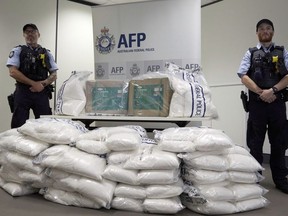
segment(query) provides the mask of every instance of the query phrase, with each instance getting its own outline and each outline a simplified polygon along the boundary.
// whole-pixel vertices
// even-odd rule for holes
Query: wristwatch
[[[277,87],[273,86],[272,89],[274,93],[274,94],[278,92],[278,91]]]

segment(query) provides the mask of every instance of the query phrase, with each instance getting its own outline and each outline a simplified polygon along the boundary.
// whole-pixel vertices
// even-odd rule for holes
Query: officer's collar
[[[269,47],[267,47],[263,46],[260,42],[257,44],[257,48],[260,49],[262,49],[264,51],[269,52],[267,51],[272,51],[274,48],[275,44],[272,42]]]
[[[36,50],[35,51],[39,49],[40,47],[41,49],[41,45],[37,44],[37,47],[32,47],[31,45],[27,44],[25,45],[32,50]]]

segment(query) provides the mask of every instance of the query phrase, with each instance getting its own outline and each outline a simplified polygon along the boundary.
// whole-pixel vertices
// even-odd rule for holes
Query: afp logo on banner
[[[131,53],[148,52],[155,51],[154,48],[140,48],[143,47],[142,42],[146,40],[146,35],[144,32],[142,32],[138,33],[120,34],[119,39],[117,45],[117,52],[120,53],[124,53],[133,52]],[[115,36],[109,33],[109,28],[106,27],[106,26],[101,29],[101,34],[96,37],[95,46],[96,46],[96,50],[101,54],[107,54],[111,53],[114,49],[116,45]]]
[[[105,28],[101,29],[101,34],[96,37],[96,48],[99,53],[104,54],[108,54],[114,49],[115,45],[115,40],[114,35],[111,35],[108,28],[104,27]]]

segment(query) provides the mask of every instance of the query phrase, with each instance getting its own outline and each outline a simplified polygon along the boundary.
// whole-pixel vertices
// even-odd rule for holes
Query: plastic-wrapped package
[[[13,182],[5,182],[1,187],[8,193],[12,196],[23,196],[31,194],[36,193],[40,190],[35,188],[34,188],[29,185],[21,184]]]
[[[229,164],[229,170],[247,172],[252,172],[263,171],[264,169],[257,161],[252,155],[246,156],[248,155],[234,154],[228,154],[227,157]]]
[[[116,151],[118,152],[114,151],[110,152],[107,156],[107,161],[109,165],[119,165],[125,163],[130,157],[131,156],[133,155],[138,151],[136,150],[132,151]]]
[[[105,141],[89,140],[82,139],[84,140],[79,140],[75,142],[75,147],[81,150],[91,154],[96,154],[100,155],[109,153],[110,151],[110,150],[107,146]]]
[[[227,171],[221,171],[223,172],[208,170],[195,169],[185,165],[185,166],[182,170],[182,178],[184,178],[184,179],[192,182],[195,184],[211,184],[225,181],[227,180],[229,175]]]
[[[183,192],[184,188],[183,180],[180,177],[179,180],[175,183],[171,184],[159,185],[147,185],[146,188],[146,194],[147,198],[165,198],[174,197],[178,196]]]
[[[115,196],[118,197],[128,198],[135,199],[145,199],[146,197],[146,187],[141,185],[132,185],[120,183],[116,186],[114,193]]]
[[[232,184],[226,187],[228,188],[233,192],[235,201],[239,201],[252,199],[259,198],[266,194],[269,191],[266,189],[258,184],[243,184],[235,183],[237,184]]]
[[[186,165],[193,167],[195,169],[201,169],[213,171],[224,171],[228,170],[229,166],[229,165],[228,161],[226,157],[222,155],[209,155],[201,156],[196,158],[190,159],[184,155],[183,158],[184,161]]]
[[[269,205],[271,203],[267,199],[263,197],[259,197],[259,198],[250,199],[236,202],[237,213],[238,212],[242,212],[249,211],[265,207]]]
[[[179,179],[180,169],[175,169],[171,170],[140,170],[137,176],[138,182],[142,185],[158,185],[156,184],[162,185],[171,184],[177,182]]]
[[[61,170],[50,169],[50,171],[46,173],[49,177],[55,180],[53,187],[70,192],[76,192],[98,203],[102,206],[108,209],[111,207],[111,203],[116,185],[116,182],[108,180],[103,178],[102,181],[93,180],[93,179],[61,171]]]
[[[29,156],[35,156],[46,149],[49,148],[50,145],[46,142],[40,140],[17,132],[17,134],[6,136],[0,137],[0,148],[4,149],[8,151],[19,152],[17,153],[23,154]]]
[[[132,185],[139,185],[138,178],[137,179],[138,171],[139,170],[132,170],[126,169],[116,165],[107,165],[106,169],[104,170],[103,177],[110,180],[117,182],[124,183]]]
[[[182,198],[182,203],[189,209],[195,212],[207,215],[216,215],[233,214],[237,212],[237,208],[236,207],[233,203],[226,201],[207,201],[206,203],[202,204],[196,204],[186,201],[185,198]]]
[[[135,212],[142,212],[144,211],[143,204],[142,206],[143,201],[138,199],[134,199],[125,197],[114,197],[111,204],[112,208],[120,210],[130,211]]]
[[[101,114],[105,115],[106,114],[110,114],[127,115],[128,107],[128,88],[129,82],[120,80],[87,80],[86,83],[86,90],[85,90],[87,102],[86,101],[85,109],[86,113]]]
[[[33,163],[33,161],[34,157],[29,156],[22,154],[21,154],[14,152],[10,151],[12,152],[5,152],[5,158],[7,161],[9,163],[21,169],[29,171],[36,174],[40,174],[44,169],[44,167],[42,167]]]
[[[217,118],[218,114],[215,106],[212,102],[211,90],[210,89],[202,71],[201,68],[194,70],[189,70],[182,68],[176,64],[167,62],[165,65],[166,73],[174,76],[173,85],[174,89],[177,94],[172,96],[169,116],[172,117],[208,117]],[[178,107],[181,106],[184,113],[181,115],[176,107],[180,108]],[[178,80],[174,78],[177,76]],[[176,110],[176,112],[172,111]]]
[[[129,85],[129,90],[128,111],[128,115],[133,116],[148,116],[167,117],[169,114],[170,103],[173,92],[173,89],[171,88],[169,79],[167,77],[147,78],[139,79],[143,77],[139,77],[136,79],[130,80]]]
[[[39,192],[44,198],[50,201],[58,203],[64,205],[70,205],[79,207],[83,207],[96,209],[100,209],[102,206],[98,203],[76,192],[70,192],[58,189],[52,188],[42,188]]]
[[[123,165],[124,168],[129,169],[143,170],[144,169],[169,169],[167,170],[175,169],[179,168],[180,164],[180,160],[175,153],[163,151],[156,147],[158,146],[150,145],[142,145],[135,154],[129,157],[129,158]]]
[[[175,197],[164,199],[145,199],[143,203],[143,206],[145,210],[145,212],[151,213],[164,214],[175,214],[185,208],[182,204],[179,197]]]
[[[228,176],[229,174],[228,180],[232,182],[241,183],[256,183],[262,181],[264,178],[265,177],[258,172],[252,172],[234,171],[228,171]]]
[[[178,153],[183,152],[192,152],[196,151],[196,148],[193,142],[192,141],[188,141],[184,140],[183,141],[175,140],[160,140],[157,144],[161,150],[166,151]]]
[[[35,164],[39,164],[44,167],[56,168],[67,172],[76,174],[97,180],[102,180],[102,175],[106,166],[106,160],[96,155],[91,154],[81,151],[76,148],[65,145],[55,145],[40,153],[33,161]]]
[[[206,127],[180,127],[176,128],[167,128],[160,132],[156,130],[154,132],[154,136],[157,141],[167,141],[165,140],[172,141],[188,141],[193,142],[194,146],[197,151],[208,151],[206,152],[215,151],[220,151],[234,146],[232,141],[223,131]]]
[[[56,106],[55,110],[55,114],[60,114],[77,116],[84,110],[86,102],[85,89],[85,83],[86,81],[93,72],[87,71],[73,71],[68,79],[64,81],[57,94]]]
[[[142,143],[141,138],[141,137],[137,131],[131,128],[121,127],[111,127],[113,128],[109,128],[106,143],[107,147],[112,151],[129,151],[137,149],[141,144]]]
[[[31,119],[27,120],[25,124],[18,128],[19,132],[35,138],[42,141],[52,144],[69,144],[75,142],[79,135],[88,131],[84,126],[77,122],[68,119],[46,118],[40,118],[38,119]]]

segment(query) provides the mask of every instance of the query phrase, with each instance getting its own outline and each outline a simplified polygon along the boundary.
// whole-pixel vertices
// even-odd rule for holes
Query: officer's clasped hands
[[[38,82],[34,82],[34,84],[30,87],[30,91],[33,92],[39,92],[43,91],[45,87],[43,86],[42,81],[36,81]]]
[[[263,90],[259,97],[261,97],[259,98],[265,102],[270,103],[272,103],[275,99],[276,101],[276,96],[273,91],[272,89],[266,89],[264,90]]]

